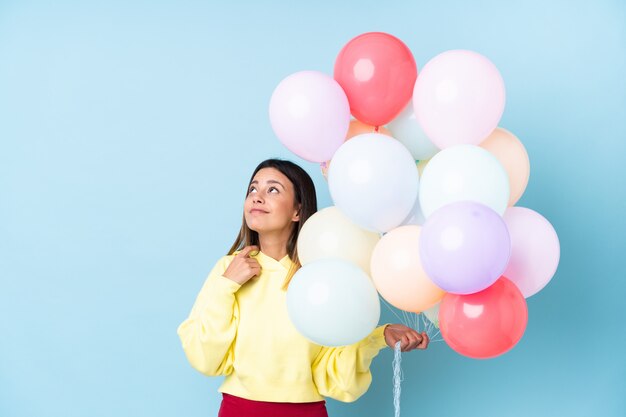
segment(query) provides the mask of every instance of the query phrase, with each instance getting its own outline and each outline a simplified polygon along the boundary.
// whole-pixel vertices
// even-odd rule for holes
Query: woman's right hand
[[[248,281],[255,276],[260,276],[261,268],[257,260],[250,257],[251,252],[260,250],[257,246],[247,246],[240,251],[233,259],[224,273],[223,276],[241,285],[245,284]]]

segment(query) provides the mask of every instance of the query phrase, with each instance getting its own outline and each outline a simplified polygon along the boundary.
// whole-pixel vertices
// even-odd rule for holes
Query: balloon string
[[[440,336],[440,330],[422,313],[408,313],[403,310],[399,310],[404,317],[403,318],[399,316],[394,308],[383,298],[379,296],[379,298],[383,303],[396,317],[402,323],[418,331],[418,332],[425,331],[429,337],[431,343],[443,341],[443,340]]]
[[[399,316],[393,308],[392,310],[392,308],[388,302],[383,298],[379,296],[379,298],[387,307],[396,317],[399,320],[404,324],[404,323],[403,319],[399,317]]]
[[[395,413],[395,417],[400,417],[400,406],[401,384],[402,379],[401,360],[401,343],[399,340],[395,345],[394,353],[393,368],[393,394],[394,398],[393,400]]]

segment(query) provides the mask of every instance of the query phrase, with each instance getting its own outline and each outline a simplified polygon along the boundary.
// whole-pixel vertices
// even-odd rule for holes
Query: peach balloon
[[[513,206],[520,198],[524,192],[528,183],[530,172],[530,164],[528,155],[526,149],[518,138],[510,132],[505,129],[498,127],[479,145],[488,151],[496,157],[503,166],[508,174],[510,187],[510,194],[508,206]]]
[[[427,276],[422,266],[419,254],[419,244],[421,227],[416,225],[396,227],[384,235],[376,245],[372,254],[371,263],[371,273],[374,284],[382,297],[394,306],[402,310],[413,312],[421,312],[433,306],[443,298],[445,291],[436,286]]]
[[[351,120],[350,122],[348,131],[346,135],[346,140],[347,140],[355,136],[360,134],[371,133],[377,133],[384,134],[388,136],[393,136],[389,130],[382,126],[378,128],[378,131],[376,131],[375,127],[364,123],[358,120]]]
[[[355,119],[350,121],[348,132],[347,132],[345,141],[346,141],[357,135],[369,133],[376,133],[375,127],[364,123],[360,121]],[[327,177],[328,171],[330,164],[330,160],[320,163],[321,172],[326,179]],[[377,133],[383,134],[392,137],[391,132],[387,129],[381,126],[378,129]]]

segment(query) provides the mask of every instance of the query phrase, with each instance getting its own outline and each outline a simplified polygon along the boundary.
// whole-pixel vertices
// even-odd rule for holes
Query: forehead
[[[282,173],[278,170],[274,168],[263,168],[256,173],[252,181],[256,181],[260,183],[264,183],[270,181],[278,181],[286,187],[292,186],[291,181]]]

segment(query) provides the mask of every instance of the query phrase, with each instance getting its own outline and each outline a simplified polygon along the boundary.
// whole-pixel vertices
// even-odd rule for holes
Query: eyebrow
[[[284,189],[285,189],[284,185],[278,181],[274,180],[268,180],[267,183],[274,184],[278,184]],[[259,183],[257,182],[259,181],[255,180],[251,182],[250,185],[257,184]]]

